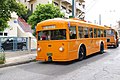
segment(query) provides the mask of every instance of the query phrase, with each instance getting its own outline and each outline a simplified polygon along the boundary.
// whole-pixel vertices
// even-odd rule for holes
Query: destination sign
[[[51,26],[44,26],[43,29],[52,29],[56,27],[53,25]]]

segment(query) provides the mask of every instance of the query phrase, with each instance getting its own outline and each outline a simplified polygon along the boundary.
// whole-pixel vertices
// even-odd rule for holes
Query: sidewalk
[[[21,64],[27,63],[35,60],[36,56],[36,51],[31,51],[31,53],[30,53],[27,51],[8,51],[10,52],[5,52],[6,60],[5,64],[0,64],[0,68],[10,66]]]

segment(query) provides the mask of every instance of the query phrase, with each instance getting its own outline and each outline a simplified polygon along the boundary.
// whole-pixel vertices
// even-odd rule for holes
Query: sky
[[[85,20],[90,21],[90,22],[99,24],[99,15],[101,15],[101,24],[104,25],[113,26],[117,25],[117,21],[119,21],[120,19],[120,0],[85,0],[85,4],[86,8],[85,13]]]

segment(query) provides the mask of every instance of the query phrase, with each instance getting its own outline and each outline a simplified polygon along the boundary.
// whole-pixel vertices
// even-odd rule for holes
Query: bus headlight
[[[61,47],[60,46],[59,51],[63,52],[61,51],[64,51],[64,49],[65,48]]]
[[[41,51],[41,48],[36,49],[39,51]]]

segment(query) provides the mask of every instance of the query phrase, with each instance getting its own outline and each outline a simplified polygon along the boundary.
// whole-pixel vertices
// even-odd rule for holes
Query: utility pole
[[[75,8],[76,10],[75,5],[75,0],[72,0],[72,17],[75,17]]]
[[[99,25],[101,25],[101,14],[99,14]]]

